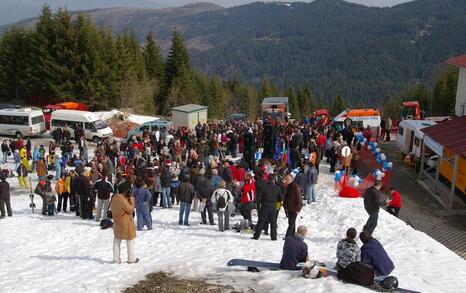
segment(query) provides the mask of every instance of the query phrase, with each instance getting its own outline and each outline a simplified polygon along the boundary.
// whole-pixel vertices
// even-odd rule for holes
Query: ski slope
[[[192,213],[190,219],[191,227],[177,226],[178,209],[155,209],[153,213],[154,230],[137,232],[136,255],[142,260],[137,264],[112,264],[113,230],[100,230],[97,222],[79,219],[70,213],[47,218],[37,213],[31,214],[27,192],[19,190],[16,177],[9,180],[13,188],[12,205],[14,216],[0,221],[0,292],[118,292],[144,278],[147,273],[158,271],[171,272],[182,278],[205,279],[209,282],[230,285],[238,290],[251,288],[258,292],[373,292],[361,287],[343,283],[332,277],[312,280],[299,277],[299,272],[268,271],[252,274],[240,268],[228,268],[225,263],[232,258],[243,258],[276,262],[280,261],[283,242],[282,238],[287,228],[287,222],[282,210],[279,217],[279,241],[273,241],[263,234],[258,242],[250,239],[251,235],[230,231],[218,232],[217,227],[200,225],[200,213]],[[399,278],[400,286],[423,292],[463,292],[466,285],[466,262],[458,256],[425,234],[414,229],[381,210],[378,226],[374,234],[385,247],[396,267],[393,274]],[[333,189],[333,176],[328,175],[328,166],[323,165],[317,191],[318,203],[305,207],[298,217],[297,225],[306,224],[310,233],[306,239],[312,258],[326,263],[328,267],[333,267],[336,261],[335,253],[337,243],[344,235],[347,228],[354,227],[359,231],[363,226],[367,218],[361,199],[339,199]],[[126,252],[124,244],[122,250],[122,261],[126,261]],[[40,198],[35,198],[40,213]],[[238,216],[230,220],[232,224],[239,220]]]

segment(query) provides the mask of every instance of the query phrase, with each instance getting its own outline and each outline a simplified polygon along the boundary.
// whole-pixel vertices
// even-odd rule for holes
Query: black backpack
[[[368,287],[374,284],[375,271],[371,266],[364,264],[360,262],[356,262],[350,264],[345,268],[338,271],[337,277],[342,280],[346,282],[360,285]]]
[[[226,191],[223,194],[223,195],[219,197],[217,201],[217,210],[223,208],[227,207],[226,206],[226,201],[224,196],[222,196],[225,195]],[[227,195],[228,197],[228,194]]]

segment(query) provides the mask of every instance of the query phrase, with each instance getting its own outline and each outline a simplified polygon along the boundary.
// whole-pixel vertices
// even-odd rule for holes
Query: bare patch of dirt
[[[188,280],[178,279],[163,272],[159,272],[146,275],[146,278],[135,285],[134,286],[123,291],[125,293],[189,293],[221,293],[225,292],[234,293],[242,293],[242,291],[235,291],[231,286],[222,286],[213,284],[209,284],[203,281],[197,280]]]

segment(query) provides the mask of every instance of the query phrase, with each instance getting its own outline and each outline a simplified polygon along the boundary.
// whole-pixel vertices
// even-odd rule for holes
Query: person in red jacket
[[[392,187],[390,190],[391,198],[387,200],[387,211],[391,214],[397,217],[399,217],[399,212],[402,206],[402,203],[401,196],[400,192],[396,190]]]
[[[248,220],[249,222],[250,227],[252,227],[252,217],[251,213],[253,208],[254,208],[254,204],[256,200],[256,193],[255,182],[253,178],[253,174],[252,172],[248,172],[247,174],[246,172],[244,184],[242,190],[242,195],[240,199],[241,207],[241,214],[245,220]]]

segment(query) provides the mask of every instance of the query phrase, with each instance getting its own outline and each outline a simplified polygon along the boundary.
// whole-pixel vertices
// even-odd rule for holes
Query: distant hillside
[[[117,8],[95,10],[87,12],[98,24],[111,27],[116,34],[125,31],[134,31],[141,42],[150,29],[167,49],[171,30],[176,26],[182,33],[191,51],[194,64],[202,71],[229,79],[235,73],[243,80],[257,83],[263,75],[270,77],[282,86],[308,84],[320,99],[327,99],[340,94],[351,100],[362,104],[377,103],[381,98],[399,91],[408,83],[414,83],[418,80],[431,80],[439,65],[447,57],[466,53],[466,0],[420,0],[387,8],[371,8],[338,0],[317,0],[310,3],[256,3],[230,8],[224,8],[206,3],[171,9],[139,9]],[[32,23],[28,21],[20,24],[25,25]]]

